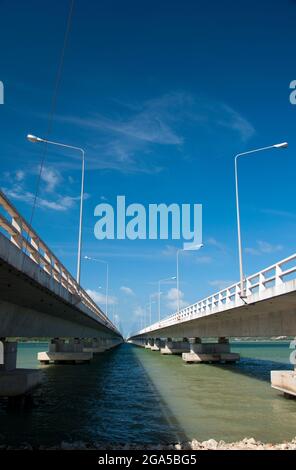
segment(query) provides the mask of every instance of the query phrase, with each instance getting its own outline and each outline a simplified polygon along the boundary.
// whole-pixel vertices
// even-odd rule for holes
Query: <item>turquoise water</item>
[[[169,442],[195,438],[201,441],[210,438],[232,441],[245,437],[254,437],[263,441],[275,442],[293,438],[296,434],[296,401],[287,399],[270,387],[270,370],[291,369],[289,362],[290,349],[288,343],[237,343],[231,348],[243,357],[238,365],[187,365],[177,356],[162,356],[158,353],[125,344],[116,349],[97,356],[90,365],[61,365],[39,366],[36,359],[37,352],[47,348],[47,344],[28,343],[19,345],[18,367],[41,367],[43,374],[43,384],[34,394],[35,406],[30,411],[14,412],[7,410],[5,401],[0,401],[0,442],[16,444],[27,442],[33,444],[56,444],[62,441],[80,441],[110,443],[152,443]]]

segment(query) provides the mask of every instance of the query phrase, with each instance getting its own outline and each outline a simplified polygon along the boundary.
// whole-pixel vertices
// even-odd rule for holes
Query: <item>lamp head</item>
[[[34,143],[39,142],[44,142],[44,140],[40,138],[30,134],[27,135],[27,140]]]
[[[282,142],[284,143],[274,144],[273,147],[276,148],[287,148],[288,146],[288,142]]]

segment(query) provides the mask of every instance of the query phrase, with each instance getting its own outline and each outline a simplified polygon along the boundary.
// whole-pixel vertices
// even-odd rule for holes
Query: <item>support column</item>
[[[65,364],[88,363],[93,357],[93,352],[83,352],[83,342],[78,338],[70,339],[68,343],[63,339],[55,338],[50,341],[49,346],[49,352],[38,352],[38,359],[41,364],[47,364],[51,363],[60,364]]]
[[[190,348],[190,352],[182,354],[182,359],[187,363],[200,363],[204,362],[209,363],[233,363],[239,360],[240,358],[239,354],[231,353],[229,341],[226,337],[220,337],[216,343],[202,343],[200,338],[189,338]]]
[[[9,401],[9,406],[18,407],[26,406],[30,400],[30,392],[42,382],[42,372],[35,369],[16,369],[17,351],[17,342],[10,342],[5,340],[5,338],[0,338],[0,397],[8,397]]]
[[[183,353],[189,352],[189,346],[188,339],[183,337],[182,341],[173,341],[172,338],[167,338],[167,339],[164,345],[160,350],[161,354],[168,355],[180,355]]]

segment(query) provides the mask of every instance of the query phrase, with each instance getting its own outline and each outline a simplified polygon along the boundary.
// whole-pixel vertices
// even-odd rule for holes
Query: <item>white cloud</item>
[[[146,313],[144,308],[140,307],[142,306],[137,306],[133,309],[133,313],[135,317],[141,317],[145,318]]]
[[[170,245],[166,245],[164,249],[161,252],[162,255],[167,257],[171,257],[176,256],[177,248],[174,246]]]
[[[16,181],[20,182],[24,180],[25,176],[25,172],[22,170],[17,170],[15,174],[15,177]]]
[[[56,170],[48,167],[44,167],[42,168],[41,177],[42,180],[45,184],[45,191],[48,192],[54,192],[57,186],[61,181],[62,179],[60,173]]]
[[[121,286],[120,289],[123,292],[128,295],[133,296],[135,295],[134,291],[129,287],[125,286]]]
[[[62,178],[59,172],[54,169],[44,167],[41,173],[41,179],[45,185],[39,188],[38,195],[36,201],[36,205],[42,208],[57,211],[66,211],[75,206],[76,202],[80,200],[80,196],[72,196],[59,194],[56,190],[57,186],[61,183]],[[24,202],[31,205],[35,202],[35,194],[25,188],[31,183],[27,180],[30,175],[38,173],[40,169],[36,168],[30,172],[25,173],[22,169],[12,173],[6,171],[3,175],[7,185],[9,182],[9,187],[1,188],[10,198]],[[46,192],[48,197],[41,197],[42,189]],[[84,199],[88,199],[90,194],[86,193],[84,195]]]
[[[56,195],[56,200],[51,200],[39,197],[38,197],[36,202],[37,206],[43,208],[58,211],[66,211],[72,208],[75,204],[80,198],[79,196],[75,197]],[[31,205],[34,203],[35,196],[32,192],[26,191],[21,187],[15,185],[12,189],[6,188],[2,188],[5,194],[9,197],[13,199],[21,201]]]
[[[106,297],[104,292],[96,291],[97,290],[86,289],[87,294],[93,299],[95,303],[104,308],[105,306],[106,301]],[[118,302],[116,297],[114,296],[110,296],[109,294],[108,299],[108,305],[116,305]]]
[[[282,250],[283,246],[280,244],[276,244],[274,245],[268,242],[260,240],[256,242],[257,246],[255,247],[247,247],[245,250],[246,253],[253,255],[257,255],[274,253]]]
[[[178,289],[176,288],[171,288],[168,292],[164,298],[165,298],[166,302],[166,306],[170,309],[176,311],[178,308]],[[183,308],[188,305],[188,303],[184,298],[184,294],[180,289],[179,292],[179,304],[180,308]]]

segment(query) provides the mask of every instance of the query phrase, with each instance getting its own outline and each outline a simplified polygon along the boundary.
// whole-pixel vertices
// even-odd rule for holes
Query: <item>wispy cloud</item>
[[[253,255],[258,255],[274,253],[282,250],[283,246],[280,244],[272,244],[268,242],[259,240],[256,244],[256,247],[246,247],[245,252],[250,254]]]
[[[63,123],[78,126],[88,132],[87,138],[89,143],[88,156],[88,166],[93,169],[100,168],[110,168],[125,172],[160,172],[165,162],[156,157],[159,153],[158,146],[168,146],[179,151],[184,149],[189,138],[187,128],[193,125],[196,130],[225,131],[243,142],[254,136],[255,130],[249,121],[230,106],[220,102],[215,102],[181,91],[168,93],[159,97],[139,103],[115,103],[120,109],[111,115],[94,114],[83,117],[79,116],[57,116],[56,119]],[[72,161],[72,165],[78,165],[77,161]]]
[[[287,218],[296,219],[296,213],[291,212],[287,211],[278,210],[272,209],[262,209],[261,211],[262,213],[274,216],[279,217]]]
[[[57,211],[66,211],[72,208],[76,202],[80,199],[78,196],[76,197],[65,196],[57,195],[55,200],[50,200],[40,197],[37,198],[36,202],[37,206],[46,209]],[[24,191],[22,187],[15,186],[12,188],[2,188],[3,191],[9,198],[27,203],[27,204],[32,205],[34,201],[35,196],[32,192]]]
[[[225,253],[227,252],[227,245],[213,237],[211,237],[207,239],[205,243],[206,246],[210,246],[216,248],[217,250],[222,252]]]
[[[236,283],[234,282],[236,281],[228,280],[222,280],[219,279],[215,280],[209,281],[209,285],[214,287],[216,289],[221,290],[226,288]]]
[[[76,202],[80,200],[80,196],[73,196],[60,194],[57,190],[57,187],[62,183],[62,178],[59,172],[46,166],[41,173],[41,180],[44,185],[40,188],[38,196],[36,200],[36,205],[40,208],[57,211],[66,211],[75,206]],[[29,205],[33,204],[35,200],[35,194],[29,190],[25,189],[28,187],[30,181],[27,181],[29,177],[39,172],[39,168],[35,168],[29,172],[18,170],[14,172],[5,172],[3,175],[5,183],[2,187],[2,189],[6,195],[12,199],[23,202]],[[84,197],[87,199],[90,195],[86,193]],[[39,195],[45,193],[46,193],[46,197]]]
[[[210,256],[198,256],[195,258],[195,262],[198,264],[211,264],[213,262],[213,258]]]

